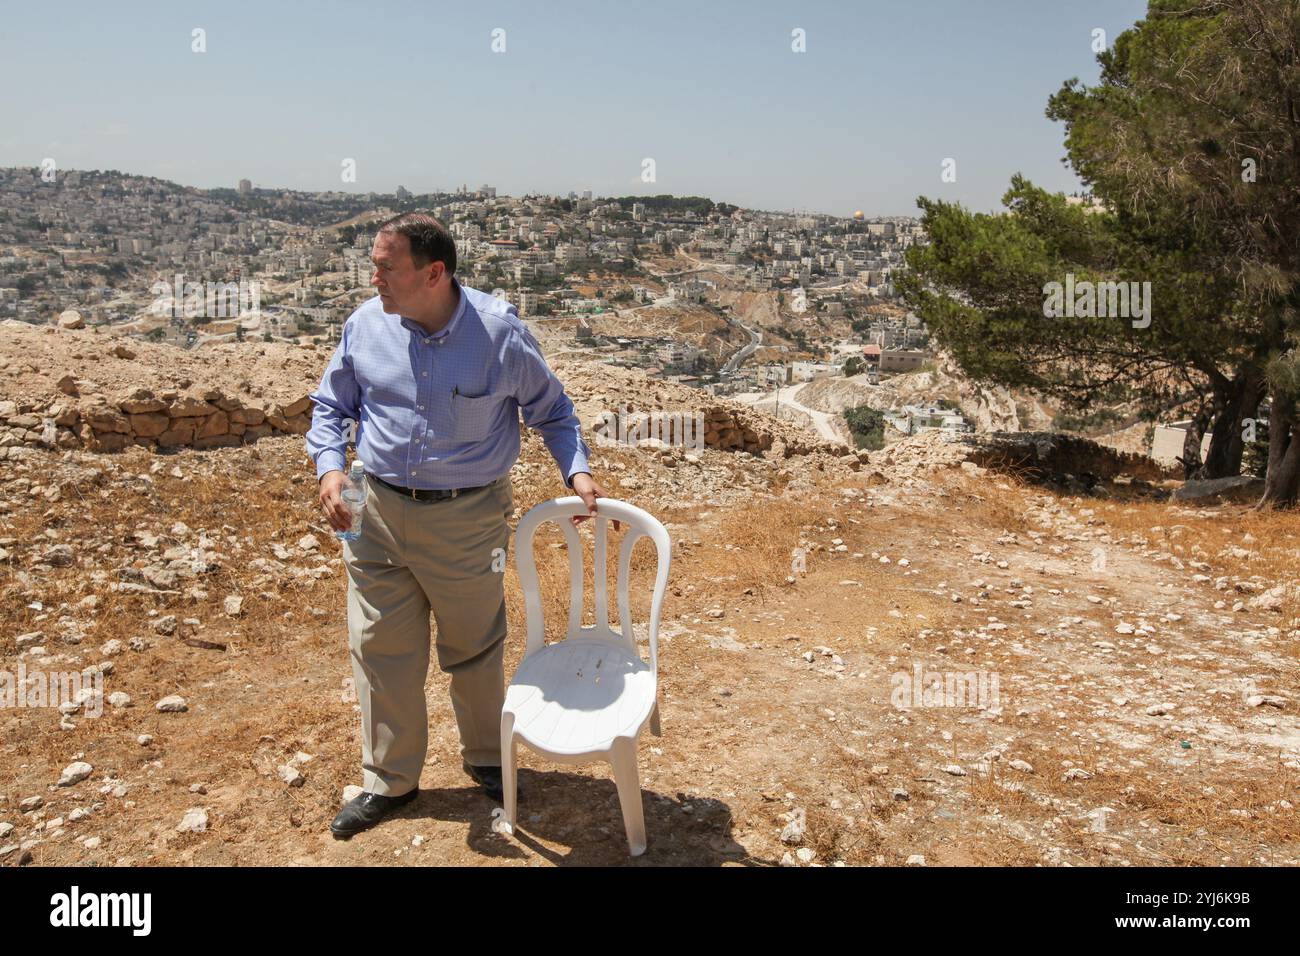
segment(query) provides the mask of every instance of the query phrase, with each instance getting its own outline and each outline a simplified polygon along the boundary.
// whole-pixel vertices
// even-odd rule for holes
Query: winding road
[[[812,422],[819,436],[829,441],[846,442],[846,435],[837,431],[835,426],[842,421],[841,416],[826,413],[802,405],[798,400],[798,394],[810,383],[805,382],[792,386],[785,386],[768,393],[745,393],[729,396],[746,404],[755,405],[769,403],[784,404],[807,415]]]

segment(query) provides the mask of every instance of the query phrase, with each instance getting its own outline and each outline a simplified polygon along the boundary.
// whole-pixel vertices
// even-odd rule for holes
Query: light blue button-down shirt
[[[548,367],[536,338],[521,321],[514,304],[457,283],[460,301],[450,322],[438,332],[430,334],[410,319],[383,312],[378,295],[364,303],[345,321],[340,343],[314,394],[313,424],[306,435],[307,450],[316,464],[318,479],[331,469],[345,470],[346,419],[357,421],[356,450],[368,471],[396,485],[421,489],[447,489],[488,485],[511,470],[520,450],[519,409],[527,426],[539,430],[568,487],[574,474],[588,472],[589,447],[582,438],[578,416],[560,381]]]

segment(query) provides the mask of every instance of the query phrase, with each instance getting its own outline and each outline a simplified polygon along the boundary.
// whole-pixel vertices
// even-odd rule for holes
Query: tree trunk
[[[1272,507],[1289,507],[1295,504],[1300,487],[1300,422],[1297,418],[1293,400],[1288,396],[1284,396],[1274,390],[1269,426],[1269,456],[1263,496],[1257,505],[1257,509]]]
[[[1235,476],[1240,474],[1245,444],[1243,433],[1245,420],[1256,416],[1259,405],[1265,394],[1265,386],[1255,370],[1248,367],[1237,375],[1217,397],[1221,402],[1221,408],[1213,421],[1210,444],[1199,477],[1210,479]]]

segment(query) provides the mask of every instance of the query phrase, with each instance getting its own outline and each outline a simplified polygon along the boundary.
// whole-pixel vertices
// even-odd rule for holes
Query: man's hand
[[[574,492],[582,498],[588,509],[588,515],[575,515],[570,518],[575,528],[583,521],[597,514],[596,498],[609,497],[605,491],[592,477],[589,473],[579,472],[572,476],[572,485]],[[616,532],[621,529],[621,522],[614,520],[613,527]]]
[[[319,500],[324,514],[335,532],[348,530],[352,522],[351,513],[343,501],[341,494],[345,480],[344,472],[340,470],[330,470],[321,477],[320,483]]]

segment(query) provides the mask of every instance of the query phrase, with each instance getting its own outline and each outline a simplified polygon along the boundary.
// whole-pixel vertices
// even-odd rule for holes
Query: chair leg
[[[508,835],[513,834],[517,808],[516,744],[513,732],[514,714],[503,713],[501,723],[501,751],[503,796],[504,812],[497,830]]]
[[[631,856],[638,856],[645,852],[647,843],[637,762],[637,742],[635,738],[620,738],[614,742],[611,759]]]
[[[659,707],[657,699],[650,715],[650,730],[653,735],[661,738],[662,734],[660,722]]]

